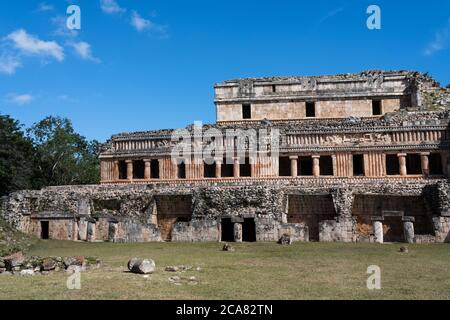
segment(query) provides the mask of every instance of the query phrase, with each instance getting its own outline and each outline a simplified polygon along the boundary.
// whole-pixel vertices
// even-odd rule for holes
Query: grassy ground
[[[67,290],[66,285],[67,274],[60,272],[45,276],[0,276],[0,299],[281,299],[450,299],[450,244],[425,245],[409,245],[409,253],[405,254],[398,252],[400,244],[388,244],[296,243],[290,246],[283,246],[272,243],[252,243],[234,244],[236,252],[221,252],[221,243],[152,243],[134,244],[88,243],[61,241],[40,241],[30,249],[29,254],[41,256],[66,256],[73,255],[98,256],[103,262],[103,267],[81,274],[82,290]],[[124,272],[128,259],[135,256],[155,259],[157,271],[148,277]],[[368,265],[377,265],[381,268],[382,290],[368,290],[366,286]],[[168,281],[169,276],[177,275],[183,278],[196,277],[200,283],[194,285],[186,283],[176,285]],[[176,274],[164,271],[166,265],[193,265],[194,270]],[[200,271],[194,269],[198,266],[202,267]]]

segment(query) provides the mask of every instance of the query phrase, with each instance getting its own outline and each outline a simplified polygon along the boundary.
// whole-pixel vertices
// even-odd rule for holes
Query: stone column
[[[151,159],[144,159],[145,166],[144,175],[144,179],[151,179]]]
[[[127,165],[127,179],[131,181],[133,178],[133,161],[131,160],[127,160],[125,161]]]
[[[113,177],[114,176],[113,180],[119,180],[119,162],[120,161],[116,160],[114,162],[114,173]]]
[[[234,224],[234,238],[235,242],[242,242],[242,223],[236,222]]]
[[[290,159],[291,171],[291,176],[293,177],[297,177],[298,175],[297,168],[298,156],[290,156],[289,159]]]
[[[88,223],[85,218],[80,218],[80,219],[78,222],[78,239],[84,241],[88,240],[87,239],[87,225]]]
[[[233,157],[234,162],[233,167],[233,175],[236,179],[237,178],[240,176],[240,168],[239,157]]]
[[[249,161],[250,169],[251,173],[250,171],[250,177],[255,177],[256,175],[256,164],[257,166],[256,161],[257,163],[256,158],[249,157],[248,159]]]
[[[87,226],[87,241],[94,241],[96,238],[96,225],[95,221],[88,221]]]
[[[372,217],[373,224],[374,242],[377,243],[382,243],[384,242],[383,235],[383,225],[382,221],[385,219],[382,217]]]
[[[405,176],[407,175],[406,160],[406,153],[400,153],[398,154],[397,154],[399,162],[400,174],[401,176]]]
[[[315,177],[319,177],[320,175],[320,156],[318,155],[314,155],[312,156],[313,164],[313,176]]]
[[[425,152],[420,154],[421,158],[421,165],[422,173],[424,176],[428,176],[429,174],[429,159],[428,157],[430,153],[429,152]]]
[[[224,160],[220,159],[216,159],[215,162],[215,177],[217,178],[221,178],[221,173],[222,161]]]
[[[78,239],[78,232],[79,234],[78,225],[78,221],[76,220],[73,221],[72,232],[72,239],[73,241],[77,241]]]
[[[414,233],[414,224],[415,218],[410,216],[405,216],[402,218],[403,224],[404,234],[405,242],[409,243],[413,243],[414,241],[415,234]]]

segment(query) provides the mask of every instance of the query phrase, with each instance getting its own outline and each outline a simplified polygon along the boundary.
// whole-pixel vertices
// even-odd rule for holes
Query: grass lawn
[[[295,243],[290,246],[283,246],[273,243],[250,243],[234,244],[236,252],[221,252],[221,243],[142,243],[134,244],[88,243],[64,241],[42,240],[31,247],[28,254],[42,256],[68,256],[73,255],[96,256],[103,261],[102,268],[82,273],[81,278],[82,290],[67,290],[66,285],[67,273],[59,272],[48,275],[22,276],[0,276],[0,299],[434,299],[450,299],[450,244],[420,245],[409,245],[409,254],[399,253],[400,244]],[[136,256],[155,259],[157,271],[148,277],[125,272],[128,259]],[[378,265],[381,269],[382,290],[368,290],[366,286],[368,265]],[[191,271],[176,273],[163,271],[166,265],[190,265],[194,267]],[[169,282],[168,278],[175,275],[187,280],[191,276],[198,278],[198,284],[194,285],[184,281],[181,286]],[[196,271],[198,265],[202,270]]]

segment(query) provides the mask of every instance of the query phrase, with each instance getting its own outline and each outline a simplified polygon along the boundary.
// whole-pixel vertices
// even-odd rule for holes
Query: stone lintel
[[[384,217],[382,216],[371,216],[371,220],[374,221],[384,221]]]
[[[34,219],[40,220],[45,219],[50,219],[48,220],[55,219],[74,219],[78,216],[77,215],[69,212],[47,211],[43,211],[43,212],[36,213],[31,215],[31,218]]]
[[[385,210],[386,211],[382,211],[382,215],[385,216],[404,216],[404,212],[403,211],[399,211]]]
[[[411,216],[403,216],[402,219],[403,222],[415,222],[415,217]]]

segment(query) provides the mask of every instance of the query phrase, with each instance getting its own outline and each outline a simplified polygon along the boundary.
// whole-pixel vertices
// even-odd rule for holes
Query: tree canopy
[[[23,132],[19,123],[8,116],[0,116],[0,194],[5,194],[11,191],[20,189],[37,188],[52,185],[94,184],[99,182],[99,164],[98,155],[100,144],[97,140],[90,141],[74,131],[71,121],[67,118],[55,117],[50,116],[36,123]]]

